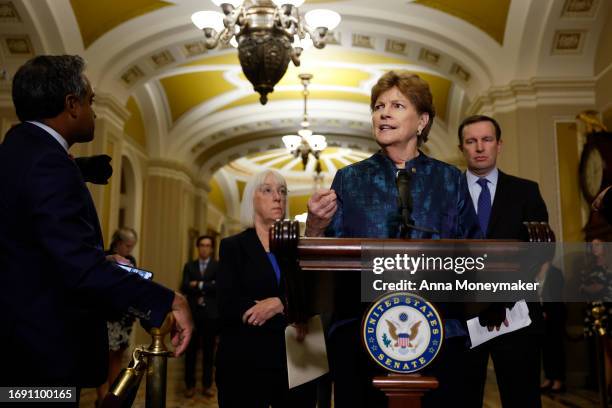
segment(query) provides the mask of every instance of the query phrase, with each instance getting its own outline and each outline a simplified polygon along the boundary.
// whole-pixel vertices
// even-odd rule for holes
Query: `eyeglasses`
[[[258,190],[263,194],[267,196],[273,196],[274,192],[278,194],[282,197],[287,197],[288,193],[288,191],[286,187],[280,187],[277,189],[275,189],[268,185],[262,185]]]

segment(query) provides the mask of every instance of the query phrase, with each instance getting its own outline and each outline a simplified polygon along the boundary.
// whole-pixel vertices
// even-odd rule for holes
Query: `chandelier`
[[[326,9],[314,9],[302,15],[298,8],[305,0],[211,0],[216,6],[220,6],[224,14],[213,11],[198,11],[191,16],[192,21],[204,34],[206,47],[211,50],[221,44],[237,46],[241,66],[245,75],[260,95],[260,101],[264,106],[267,102],[267,95],[284,75],[290,59],[296,67],[300,65],[300,56],[304,49],[304,43],[310,40],[316,48],[322,49],[326,45],[325,38],[329,30],[333,30],[340,22],[340,14]]]
[[[303,92],[304,104],[303,117],[301,123],[301,128],[297,131],[297,135],[286,135],[282,137],[282,141],[290,153],[296,157],[301,157],[304,170],[305,171],[310,155],[315,156],[316,162],[315,169],[316,177],[319,177],[321,172],[321,166],[319,158],[321,152],[327,147],[326,138],[322,135],[314,134],[310,127],[310,123],[308,119],[307,100],[309,95],[308,86],[313,76],[312,74],[304,73],[298,75],[303,85]]]

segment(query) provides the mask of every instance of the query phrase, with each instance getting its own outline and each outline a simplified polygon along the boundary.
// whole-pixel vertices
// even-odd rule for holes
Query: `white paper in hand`
[[[290,389],[303,384],[326,374],[329,370],[324,335],[322,323],[320,316],[316,315],[307,322],[308,328],[308,333],[302,342],[297,341],[297,331],[295,327],[289,326],[286,328],[285,335],[287,358],[288,381]]]
[[[467,321],[467,326],[471,342],[471,349],[483,343],[501,335],[509,333],[528,326],[531,324],[531,320],[529,316],[529,310],[525,300],[519,300],[511,310],[506,307],[506,317],[509,324],[507,328],[502,322],[499,332],[495,329],[492,331],[488,331],[488,328],[480,325],[478,317],[471,319]]]

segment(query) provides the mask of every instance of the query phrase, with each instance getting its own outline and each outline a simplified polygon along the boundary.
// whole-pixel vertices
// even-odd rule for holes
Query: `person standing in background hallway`
[[[119,374],[122,368],[125,352],[128,348],[133,324],[136,318],[128,313],[117,314],[116,318],[111,319],[107,321],[107,325],[109,342],[109,370],[107,380],[104,384],[97,388],[98,400],[101,402]],[[114,232],[110,243],[109,250],[105,252],[108,260],[130,265],[136,268],[136,259],[132,256],[132,252],[137,242],[137,234],[132,228],[122,227]]]
[[[196,239],[196,245],[198,252],[198,259],[185,264],[183,271],[181,290],[187,297],[192,313],[195,325],[194,335],[185,355],[185,382],[186,386],[185,397],[192,398],[195,394],[195,375],[198,349],[202,348],[203,362],[202,394],[207,397],[212,397],[214,354],[218,330],[218,318],[216,286],[217,273],[219,266],[213,255],[215,246],[213,236],[203,235]]]

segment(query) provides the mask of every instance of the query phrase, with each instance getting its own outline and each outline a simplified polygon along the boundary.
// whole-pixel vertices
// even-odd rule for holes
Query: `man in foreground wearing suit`
[[[17,115],[22,122],[10,130],[0,148],[0,289],[0,349],[5,350],[0,377],[0,386],[73,386],[78,388],[98,386],[105,381],[108,364],[108,342],[106,319],[110,312],[129,311],[151,327],[160,327],[168,312],[172,312],[175,319],[172,339],[177,356],[184,351],[191,337],[192,324],[187,302],[183,296],[157,284],[125,271],[107,260],[104,254],[101,231],[95,208],[80,171],[67,151],[72,144],[93,141],[95,115],[92,108],[94,96],[91,85],[83,72],[85,64],[79,56],[37,56],[22,66],[14,76],[12,93]]]
[[[216,291],[217,272],[219,267],[218,262],[213,259],[214,245],[214,240],[213,236],[203,235],[196,240],[196,246],[198,250],[198,259],[185,264],[183,271],[183,279],[180,291],[186,295],[194,318],[195,328],[193,338],[186,352],[185,359],[185,380],[186,386],[185,397],[190,398],[195,395],[195,374],[197,353],[201,343],[203,355],[203,395],[209,397],[213,395],[211,389],[213,378],[214,351],[218,329],[218,313]]]
[[[458,129],[459,147],[467,162],[465,185],[469,192],[484,236],[488,239],[521,239],[523,221],[548,221],[548,213],[536,182],[505,174],[496,167],[496,159],[502,148],[501,129],[498,123],[492,118],[482,115],[465,118]],[[468,406],[482,406],[489,354],[493,360],[503,407],[540,407],[540,366],[538,322],[541,318],[541,311],[533,304],[529,304],[532,324],[525,328],[495,338],[469,351],[467,369],[468,383],[472,384],[467,391]],[[479,315],[480,325],[489,327],[489,331],[497,329],[503,324],[507,325],[505,308],[510,304],[500,302],[487,304]]]

